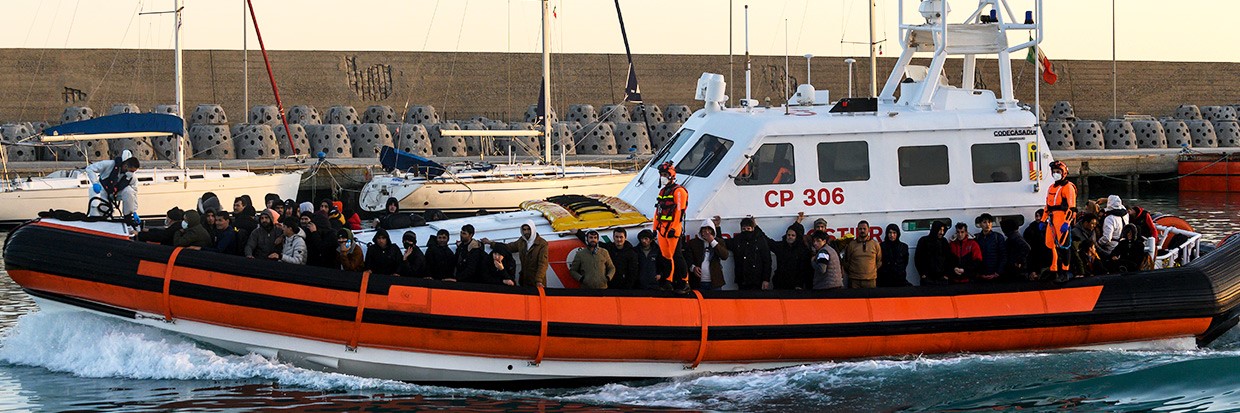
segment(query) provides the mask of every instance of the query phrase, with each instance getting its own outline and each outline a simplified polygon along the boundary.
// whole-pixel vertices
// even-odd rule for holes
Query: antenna
[[[745,54],[746,58],[745,69],[745,78],[746,96],[745,101],[743,104],[748,110],[752,111],[751,96],[751,57],[749,51],[749,24],[748,5],[745,5],[744,9],[745,19],[745,26],[744,30],[745,34]]]
[[[848,94],[849,98],[853,98],[853,66],[857,59],[851,58],[847,58],[843,61],[848,65]]]
[[[806,60],[807,68],[807,75],[806,84],[812,85],[812,77],[811,60],[813,56],[812,54],[805,54],[804,56]]]

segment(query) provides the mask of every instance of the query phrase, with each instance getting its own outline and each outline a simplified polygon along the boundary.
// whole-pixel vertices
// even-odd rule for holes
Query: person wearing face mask
[[[1050,251],[1050,265],[1049,272],[1055,280],[1061,282],[1069,280],[1073,277],[1070,266],[1071,260],[1071,223],[1075,220],[1077,191],[1076,186],[1067,179],[1067,167],[1062,161],[1054,161],[1050,165],[1054,182],[1048,189],[1044,220],[1047,224],[1045,240],[1045,244]]]
[[[271,253],[280,251],[280,246],[282,242],[283,232],[277,228],[275,224],[279,218],[279,214],[271,209],[265,209],[259,216],[259,225],[250,235],[245,248],[245,256],[249,258],[262,257],[268,257]]]
[[[93,163],[85,168],[88,179],[91,183],[90,194],[91,200],[88,205],[88,216],[102,216],[107,215],[100,208],[110,211],[109,207],[103,207],[104,203],[109,206],[114,202],[120,202],[121,216],[126,217],[134,216],[137,210],[136,182],[133,175],[140,168],[140,161],[128,150],[124,150],[120,156],[112,160],[106,160]]]
[[[190,210],[185,212],[181,230],[173,235],[173,246],[178,247],[187,247],[208,248],[212,246],[211,241],[211,237],[207,230],[203,227],[199,213],[195,210]]]
[[[181,222],[183,219],[183,212],[180,208],[174,207],[166,212],[165,228],[143,228],[135,237],[136,241],[154,243],[171,246],[173,242],[173,235],[177,232],[182,229]]]
[[[400,269],[400,275],[410,277],[420,277],[424,276],[426,261],[425,255],[421,248],[417,246],[417,236],[415,232],[411,231],[405,231],[402,236],[402,243],[403,251],[402,258],[403,262]]]
[[[337,246],[336,248],[337,260],[343,270],[357,272],[363,272],[366,268],[364,254],[359,244],[354,238],[352,231],[342,228],[336,232]]]

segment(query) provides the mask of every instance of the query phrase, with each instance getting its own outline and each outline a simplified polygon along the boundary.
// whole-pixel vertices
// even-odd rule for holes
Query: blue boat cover
[[[445,170],[443,166],[435,161],[393,148],[389,146],[385,146],[381,148],[380,157],[380,163],[384,170],[389,171],[397,170],[404,171],[411,171],[425,175],[428,178],[435,178],[441,175]]]
[[[162,132],[175,135],[184,136],[185,129],[181,118],[175,115],[156,113],[125,113],[121,114],[109,115],[87,120],[67,123],[44,129],[43,134],[48,136],[56,135],[152,132]]]

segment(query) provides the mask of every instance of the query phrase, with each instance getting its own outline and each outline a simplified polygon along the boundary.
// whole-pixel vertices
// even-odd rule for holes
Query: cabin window
[[[855,141],[851,142],[841,142],[821,143],[817,144],[819,179],[824,182],[867,181],[870,177],[870,168],[868,154],[868,143],[864,141]]]
[[[732,141],[708,134],[704,134],[679,163],[676,167],[676,173],[702,177],[709,176],[734,143]]]
[[[899,173],[901,186],[918,186],[946,184],[950,183],[948,150],[946,145],[934,145],[932,146],[914,146],[900,147],[898,151]]]
[[[930,218],[928,219],[915,219],[902,221],[902,230],[906,232],[927,231],[931,229],[933,222],[942,222],[946,227],[951,227],[953,221],[949,218]]]
[[[695,131],[691,129],[681,128],[676,134],[672,136],[652,158],[651,167],[656,168],[679,150],[688,139]]]
[[[740,186],[753,185],[790,184],[795,183],[795,173],[793,147],[791,143],[776,143],[774,144],[763,144],[734,179],[736,185]]]
[[[1001,222],[1005,220],[1010,219],[1014,221],[1018,227],[1023,227],[1025,223],[1025,216],[1017,214],[1015,215],[1009,215],[997,216],[995,223],[996,229]]]
[[[1016,182],[1022,181],[1020,143],[976,144],[971,146],[973,179],[976,183]]]

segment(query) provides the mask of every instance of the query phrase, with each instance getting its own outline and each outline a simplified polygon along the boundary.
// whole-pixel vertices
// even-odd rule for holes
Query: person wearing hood
[[[1145,245],[1144,238],[1140,235],[1138,226],[1134,224],[1128,224],[1121,231],[1120,240],[1110,257],[1105,260],[1108,271],[1114,273],[1134,272],[1152,267],[1152,258]]]
[[[308,202],[301,202],[298,206],[298,214],[301,215],[305,213],[309,213],[313,214],[314,210],[314,206],[313,203],[306,201]]]
[[[1128,209],[1124,206],[1120,197],[1116,195],[1110,195],[1107,200],[1101,232],[1096,245],[1099,255],[1105,257],[1111,255],[1120,240],[1123,227],[1130,223]]]
[[[382,229],[377,229],[373,237],[373,241],[366,252],[365,263],[365,267],[374,274],[397,275],[404,260],[400,250],[397,246],[393,244],[387,231]]]
[[[197,209],[200,214],[204,215],[210,212],[218,212],[223,210],[221,202],[217,195],[212,192],[205,192],[199,199],[197,203]]]
[[[914,257],[915,267],[919,274],[922,285],[931,284],[947,284],[955,266],[955,259],[949,241],[944,237],[947,230],[947,224],[939,221],[933,221],[928,234],[919,239]]]
[[[634,248],[638,256],[637,279],[637,285],[643,290],[656,290],[660,289],[659,281],[661,274],[666,274],[670,269],[670,262],[664,258],[655,239],[655,233],[648,229],[644,229],[638,233],[639,244]]]
[[[1136,225],[1138,231],[1138,235],[1142,237],[1155,239],[1155,245],[1158,245],[1157,237],[1159,234],[1152,216],[1148,211],[1138,206],[1133,205],[1129,209],[1130,223]]]
[[[586,232],[587,241],[585,246],[577,249],[569,268],[569,272],[573,279],[581,282],[581,288],[592,289],[606,289],[610,280],[614,277],[615,268],[607,251],[599,247],[599,234],[593,230]]]
[[[455,255],[449,244],[450,239],[450,235],[448,231],[444,229],[440,229],[435,236],[428,239],[425,254],[426,259],[424,277],[427,278],[441,280],[452,279],[454,275],[455,271],[456,260]]]
[[[1018,281],[1026,277],[1030,272],[1028,263],[1031,251],[1031,247],[1019,231],[1019,225],[1016,220],[1009,218],[1005,218],[1000,222],[1000,226],[1006,237],[1005,243],[1005,247],[1007,259],[1005,267],[1001,273],[1001,279],[1005,281]]]
[[[744,290],[770,289],[771,259],[766,236],[756,231],[756,221],[751,217],[744,217],[740,221],[741,232],[726,241],[727,247],[734,259],[734,268],[735,280],[739,289]]]
[[[362,229],[362,221],[359,215],[349,207],[345,207],[341,209],[342,214],[345,219],[344,227],[356,231]]]
[[[1043,240],[1045,239],[1045,230],[1046,224],[1044,220],[1044,213],[1043,209],[1038,209],[1035,213],[1034,220],[1023,231],[1022,236],[1028,244],[1030,249],[1027,261],[1027,266],[1025,276],[1028,280],[1033,281],[1040,279],[1042,271],[1046,270],[1049,265],[1049,260],[1050,252]]]
[[[482,243],[473,237],[475,233],[475,229],[470,223],[462,226],[459,235],[460,239],[457,244],[455,255],[456,261],[455,272],[452,278],[454,281],[467,282],[480,282],[480,272],[486,263],[486,256]]]
[[[335,237],[336,233],[331,229],[327,220],[311,213],[302,213],[302,229],[306,239],[308,251],[308,265],[326,268],[339,268],[336,251],[337,243]]]
[[[513,286],[517,284],[514,280],[516,275],[516,263],[505,244],[501,243],[495,243],[491,245],[491,253],[487,255],[490,258],[487,263],[482,266],[479,282],[488,284]]]
[[[299,219],[291,216],[281,218],[278,228],[283,234],[282,252],[274,252],[268,255],[269,259],[277,260],[282,262],[301,265],[307,264],[307,245],[299,225]]]
[[[1007,263],[1006,237],[1001,233],[994,231],[995,218],[988,213],[984,213],[975,219],[975,225],[981,230],[973,237],[980,247],[983,260],[982,265],[979,269],[979,278],[983,280],[992,280],[997,279]]]
[[[717,239],[716,228],[721,220],[720,216],[716,216],[712,218],[713,223],[704,221],[699,229],[697,237],[688,241],[687,246],[689,253],[689,272],[690,284],[693,289],[701,291],[717,290],[724,286],[725,282],[722,265],[722,261],[729,259],[729,252],[725,243]]]
[[[276,225],[280,217],[278,213],[270,209],[266,209],[259,216],[259,225],[250,235],[244,251],[246,257],[252,258],[257,257],[267,257],[271,254],[280,251],[283,240],[283,233]]]
[[[412,231],[405,231],[402,235],[402,244],[403,250],[401,267],[399,271],[401,276],[414,277],[423,277],[426,262],[425,254],[417,245],[417,234]]]
[[[895,287],[912,285],[907,279],[907,268],[909,261],[909,246],[900,240],[901,232],[897,224],[892,223],[887,225],[885,229],[885,237],[881,244],[882,265],[878,268],[877,287]]]
[[[239,229],[245,231],[247,234],[253,231],[258,225],[256,216],[257,212],[253,206],[251,198],[247,195],[243,195],[234,199],[233,208],[233,225]]]
[[[340,268],[346,271],[361,272],[365,271],[366,265],[364,255],[361,247],[354,237],[352,231],[343,228],[336,231],[336,238],[337,244],[335,249],[337,262],[340,264]]]
[[[1068,168],[1062,161],[1054,161],[1050,165],[1054,181],[1047,189],[1045,220],[1047,224],[1045,243],[1050,250],[1050,272],[1055,279],[1062,281],[1072,278],[1071,267],[1071,237],[1070,232],[1076,213],[1077,187],[1067,178]]]
[[[414,227],[414,223],[411,215],[406,213],[399,212],[399,202],[395,197],[391,197],[387,200],[384,213],[375,222],[375,227],[391,230]]]
[[[983,256],[981,252],[981,248],[969,233],[967,224],[960,222],[955,225],[955,234],[950,242],[950,249],[955,261],[950,277],[953,283],[965,283],[978,277],[983,266]]]
[[[269,193],[264,196],[264,205],[265,209],[270,209],[274,210],[278,206],[282,207],[283,202],[278,194],[273,193]]]
[[[771,281],[772,288],[784,290],[797,289],[808,289],[812,287],[812,279],[813,271],[811,259],[811,246],[806,244],[804,227],[801,223],[805,217],[804,213],[800,212],[793,224],[787,227],[781,239],[777,240],[767,237],[768,248],[775,256],[775,266]],[[760,228],[755,228],[755,231],[765,234]]]
[[[877,284],[877,278],[878,270],[882,263],[882,252],[880,243],[871,237],[869,223],[863,220],[858,222],[855,232],[855,238],[845,244],[843,262],[844,269],[849,278],[849,288],[875,288]]]
[[[506,254],[510,251],[515,251],[520,261],[520,270],[519,285],[524,286],[546,286],[546,275],[549,259],[549,245],[546,240],[539,235],[535,224],[532,220],[528,220],[520,226],[521,237],[511,243],[497,243],[486,238],[482,238],[482,243],[491,245],[494,250],[496,245],[503,245]]]
[[[121,155],[114,159],[95,162],[85,168],[86,175],[91,185],[90,193],[92,200],[88,206],[88,216],[103,216],[105,211],[100,211],[96,204],[95,198],[101,199],[104,203],[119,202],[121,210],[121,216],[127,218],[134,216],[138,210],[136,182],[133,174],[140,168],[140,161],[128,150],[124,150]]]
[[[173,246],[178,247],[187,247],[208,248],[212,246],[210,233],[202,226],[201,217],[197,210],[191,210],[185,212],[181,230],[177,231],[173,236]]]

